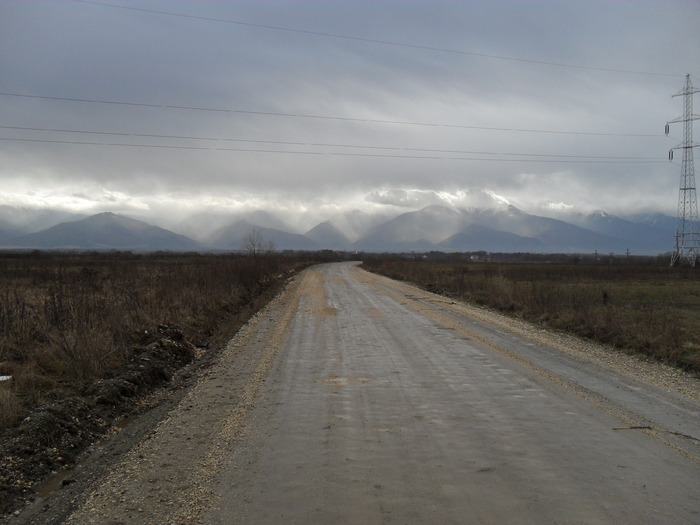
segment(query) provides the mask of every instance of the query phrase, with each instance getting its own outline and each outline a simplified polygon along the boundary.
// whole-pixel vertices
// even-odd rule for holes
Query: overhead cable
[[[48,128],[0,125],[0,129],[23,131],[80,134],[106,136],[112,136],[142,138],[152,138],[182,140],[233,142],[295,146],[334,148],[361,149],[414,152],[464,154],[529,157],[584,159],[609,160],[659,160],[658,157],[601,156],[585,155],[557,154],[520,153],[512,152],[476,151],[410,147],[385,146],[339,143],[307,142],[252,139],[248,138],[234,138],[208,137],[185,135],[172,135],[145,133],[99,131],[95,130],[80,130],[61,128]],[[194,149],[202,149],[198,147]]]
[[[481,126],[458,124],[426,122],[345,117],[339,116],[276,112],[226,108],[175,105],[127,101],[107,100],[39,95],[11,92],[0,92],[1,96],[83,103],[154,108],[169,110],[184,110],[279,117],[329,120],[365,123],[450,128],[530,133],[570,135],[632,137],[666,137],[662,134],[621,133],[534,129]]]
[[[237,25],[270,30],[298,33],[329,38],[348,40],[397,47],[402,47],[437,52],[485,58],[575,69],[598,71],[614,73],[655,76],[677,77],[682,75],[677,74],[643,71],[580,65],[483,53],[431,46],[369,38],[333,33],[309,30],[280,26],[246,22],[237,20],[209,17],[129,6],[119,5],[89,0],[73,0],[81,3],[104,7],[134,11],[152,14],[192,19],[209,22],[232,24]]]
[[[646,160],[642,159],[628,160],[615,160],[602,157],[597,160],[582,159],[578,158],[562,159],[542,158],[538,159],[500,158],[484,158],[426,155],[406,155],[371,153],[320,151],[280,150],[243,148],[170,145],[142,144],[107,142],[97,142],[57,140],[8,137],[0,137],[1,141],[8,141],[96,146],[184,150],[225,151],[259,153],[303,155],[356,157],[407,159],[444,160],[476,161],[493,162],[517,162],[603,164],[644,164],[667,163],[667,160]],[[491,155],[502,155],[495,153]],[[486,152],[482,154],[490,154]]]

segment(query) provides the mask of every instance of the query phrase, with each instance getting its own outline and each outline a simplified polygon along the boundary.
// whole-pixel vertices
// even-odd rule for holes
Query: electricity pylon
[[[684,260],[694,267],[700,255],[700,229],[698,221],[698,213],[693,156],[693,148],[699,145],[693,143],[692,133],[694,120],[700,119],[700,116],[693,114],[693,94],[700,91],[692,86],[689,73],[686,77],[685,87],[672,96],[683,96],[684,104],[684,111],[682,116],[670,121],[666,125],[666,136],[669,132],[669,124],[681,122],[684,124],[683,142],[673,148],[669,152],[669,159],[673,160],[673,150],[679,149],[683,152],[678,205],[678,220],[675,238],[675,245],[671,260],[671,266]]]

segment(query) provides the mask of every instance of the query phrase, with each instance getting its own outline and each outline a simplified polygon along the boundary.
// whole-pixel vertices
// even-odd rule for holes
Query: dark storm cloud
[[[3,0],[0,4],[2,54],[0,92],[79,99],[84,102],[2,96],[1,137],[0,149],[4,201],[100,210],[105,208],[149,212],[174,207],[187,211],[202,207],[280,207],[288,211],[380,205],[466,204],[483,189],[529,210],[559,204],[622,211],[642,207],[674,212],[678,167],[662,162],[675,140],[662,137],[663,124],[682,113],[680,101],[669,96],[682,87],[684,73],[698,73],[700,6],[694,2],[176,2],[105,2],[130,9],[66,0],[24,2]],[[106,104],[86,101],[123,101],[131,104]]]

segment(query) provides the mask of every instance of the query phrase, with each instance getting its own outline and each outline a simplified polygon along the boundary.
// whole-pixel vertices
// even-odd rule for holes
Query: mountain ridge
[[[0,248],[101,250],[118,249],[145,251],[240,250],[245,236],[255,229],[262,239],[273,244],[277,250],[318,250],[322,249],[379,252],[432,251],[472,251],[549,253],[626,252],[649,255],[667,252],[672,244],[674,219],[660,214],[641,214],[638,222],[601,211],[585,214],[570,214],[569,221],[530,214],[516,207],[460,209],[436,204],[387,218],[378,219],[362,212],[348,213],[347,217],[361,219],[362,224],[369,225],[365,234],[353,240],[331,220],[325,220],[303,233],[294,233],[282,220],[267,212],[252,212],[227,225],[223,219],[211,223],[218,228],[196,239],[109,211],[83,218],[59,223],[37,232],[18,234],[0,225]],[[52,215],[44,211],[44,217]]]
[[[104,212],[82,219],[61,223],[38,232],[26,234],[9,241],[14,248],[53,249],[94,249],[98,250],[117,249],[143,251],[169,250],[174,251],[190,251],[200,249],[202,245],[187,237],[147,223],[110,212]]]

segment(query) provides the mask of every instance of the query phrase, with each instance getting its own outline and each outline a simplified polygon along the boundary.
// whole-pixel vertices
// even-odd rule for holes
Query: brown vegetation
[[[623,350],[636,352],[696,372],[700,371],[700,273],[691,267],[669,267],[665,264],[590,263],[567,264],[434,261],[393,257],[365,260],[364,268],[392,278],[412,282],[428,290],[460,300],[490,307],[552,328],[564,330]]]
[[[300,259],[270,255],[258,257],[235,255],[95,253],[91,254],[0,254],[0,376],[11,376],[12,380],[0,382],[0,428],[14,425],[33,406],[80,392],[94,381],[124,367],[157,339],[159,328],[175,326],[195,346],[204,347],[224,328],[246,312],[255,299],[304,263]]]
[[[89,254],[32,253],[0,253],[0,376],[12,377],[0,385],[0,514],[17,507],[31,492],[35,483],[50,472],[71,465],[85,448],[111,431],[116,420],[139,407],[138,399],[169,380],[177,371],[197,357],[212,356],[255,311],[265,304],[292,273],[312,263],[311,258],[258,253],[252,255],[95,253]]]

